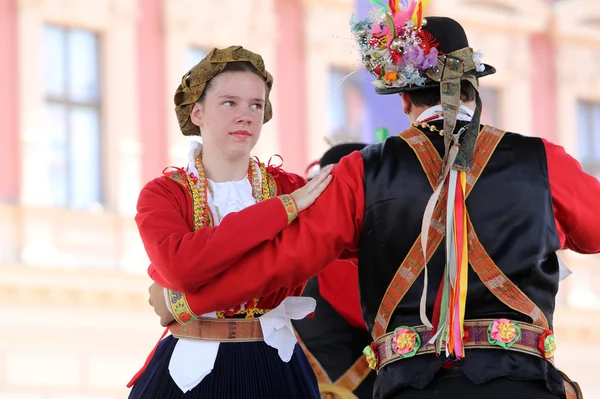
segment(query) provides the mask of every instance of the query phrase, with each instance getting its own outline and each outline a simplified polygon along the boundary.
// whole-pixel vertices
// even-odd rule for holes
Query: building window
[[[187,51],[185,57],[186,70],[189,70],[204,58],[208,55],[208,52],[201,48],[197,47],[190,47]]]
[[[65,28],[53,25],[46,25],[43,30],[43,76],[45,101],[40,126],[30,133],[31,138],[27,144],[25,168],[27,179],[24,184],[26,202],[41,205],[82,209],[90,209],[98,206],[102,203],[101,142],[99,58],[99,48],[97,34],[87,30]]]
[[[361,83],[360,74],[334,67],[329,70],[329,90],[328,131],[328,141],[335,145],[336,144],[346,142],[361,142],[363,133],[369,129],[367,125],[368,121],[368,108],[361,87]]]
[[[501,126],[500,107],[500,93],[498,89],[486,87],[482,87],[480,90],[480,96],[482,101],[483,107],[482,105],[481,123],[484,124],[494,126]]]
[[[588,173],[600,178],[600,102],[580,101],[578,107],[578,157],[584,170]]]

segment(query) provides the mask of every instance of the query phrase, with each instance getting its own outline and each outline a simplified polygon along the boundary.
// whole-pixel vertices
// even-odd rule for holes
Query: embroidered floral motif
[[[393,351],[402,357],[402,358],[406,358],[414,356],[420,347],[421,343],[420,337],[416,330],[410,327],[402,326],[395,329],[394,334],[392,341],[392,347]]]
[[[488,341],[492,344],[508,349],[516,342],[517,342],[521,335],[521,330],[519,325],[507,319],[498,319],[489,324],[488,330]]]
[[[168,289],[168,293],[169,301],[171,309],[176,321],[181,324],[185,324],[194,319],[198,317],[194,314],[191,310],[185,296],[180,292]]]
[[[277,185],[275,180],[273,176],[269,173],[267,173],[267,178],[266,180],[268,183],[269,197],[272,198],[276,196],[277,196]]]
[[[182,293],[178,292],[174,291],[176,292],[173,292],[173,296],[170,299],[173,304],[177,303],[182,297]]]
[[[555,337],[552,330],[546,330],[540,337],[538,345],[539,349],[543,356],[547,359],[551,359],[554,355],[554,353],[556,348]]]
[[[226,310],[217,312],[217,318],[226,318],[236,316],[242,316],[245,318],[253,318],[267,313],[267,310],[258,308],[259,299],[256,298],[243,304],[232,307]]]
[[[290,224],[297,217],[298,213],[297,207],[295,202],[293,198],[289,195],[283,195],[278,197],[281,201],[284,206],[286,212],[288,217],[288,224]]]
[[[366,357],[368,364],[369,368],[370,368],[376,371],[379,369],[379,358],[377,350],[377,346],[375,342],[371,342],[370,345],[364,348],[363,353]]]
[[[193,319],[192,318],[191,314],[187,312],[181,312],[178,316],[178,321],[182,322],[180,323],[186,323]]]

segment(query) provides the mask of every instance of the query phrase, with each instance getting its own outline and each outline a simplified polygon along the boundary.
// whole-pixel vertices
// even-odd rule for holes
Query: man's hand
[[[160,318],[160,322],[161,326],[165,327],[175,320],[174,317],[168,308],[165,298],[164,292],[164,288],[156,283],[153,283],[149,289],[149,304],[153,307],[155,312]]]

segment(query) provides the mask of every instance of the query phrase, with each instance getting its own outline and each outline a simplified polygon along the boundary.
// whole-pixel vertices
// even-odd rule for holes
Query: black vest
[[[546,315],[551,327],[559,278],[559,266],[555,252],[560,246],[555,224],[544,146],[540,139],[507,133],[501,141],[466,202],[474,228],[484,248],[502,270]],[[363,315],[371,331],[380,302],[390,281],[419,235],[425,206],[432,193],[432,189],[413,150],[401,137],[391,137],[383,143],[363,149],[364,173],[365,217],[360,239],[359,278]],[[548,362],[530,355],[498,350],[467,350],[465,358],[455,363],[455,369],[477,383],[504,376],[546,380],[549,390],[564,394],[561,376]],[[429,383],[446,359],[443,354],[417,356],[390,364],[379,371],[375,397],[381,397],[403,386],[422,388]],[[512,310],[497,300],[470,268],[465,319],[502,318],[531,322],[530,318]],[[422,272],[396,309],[389,324],[388,332],[401,325],[412,326],[420,325],[419,306],[424,280]],[[428,264],[428,281],[427,313],[430,320],[436,296],[443,274],[445,259],[445,243],[443,240]],[[424,130],[438,152],[443,157],[443,136]],[[457,129],[465,124],[459,121]],[[441,130],[441,121],[435,124]]]

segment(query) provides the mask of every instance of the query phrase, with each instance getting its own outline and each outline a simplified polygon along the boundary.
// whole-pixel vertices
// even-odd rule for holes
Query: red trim
[[[141,376],[145,371],[153,357],[160,343],[169,331],[169,328],[167,327],[151,352],[148,356],[143,366],[134,376],[127,385],[127,388],[131,388],[139,379]]]

